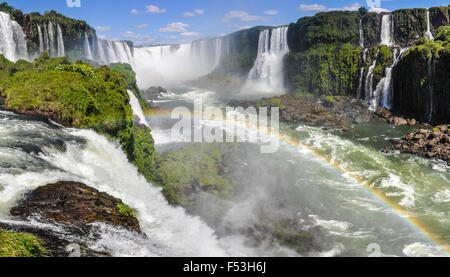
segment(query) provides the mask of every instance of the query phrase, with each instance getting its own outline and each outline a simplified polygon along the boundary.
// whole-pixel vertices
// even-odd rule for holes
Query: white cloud
[[[313,4],[309,5],[301,4],[298,8],[299,10],[308,12],[313,11],[322,11],[326,10],[326,6],[319,4]]]
[[[160,9],[159,7],[152,5],[148,5],[147,7],[146,5],[146,9],[145,13],[158,14],[165,13],[168,11],[165,9]]]
[[[239,20],[245,22],[254,21],[265,20],[263,21],[268,20],[264,17],[260,16],[252,15],[244,11],[236,10],[234,11],[232,11],[228,12],[222,20],[224,22],[230,22],[234,19]]]
[[[134,15],[143,14],[159,14],[166,13],[167,11],[166,9],[162,9],[156,6],[152,5],[148,5],[147,7],[146,5],[146,10],[142,12],[138,11],[137,9],[133,9],[131,10],[131,14],[136,14]]]
[[[183,36],[198,36],[201,34],[194,32],[184,32],[179,35]]]
[[[369,12],[379,13],[386,12],[390,12],[389,10],[382,8],[373,7],[369,9]]]
[[[111,30],[111,27],[101,26],[97,26],[96,29],[97,31],[102,32],[106,32]]]
[[[277,10],[268,10],[263,12],[265,13],[263,14],[270,15],[278,15],[279,13],[279,11]]]
[[[185,12],[181,15],[184,17],[194,17],[198,15],[201,15],[205,13],[205,11],[201,9],[196,9],[193,11]]]
[[[184,17],[193,17],[197,15],[193,12],[186,12],[181,15]]]
[[[155,41],[155,37],[148,35],[143,35],[139,34],[129,31],[128,31],[120,35],[123,37],[129,39],[133,39],[135,40],[135,44],[140,45],[150,44],[154,42]]]
[[[353,4],[339,8],[330,8],[329,11],[356,11],[363,6],[359,3],[353,3]]]
[[[175,33],[185,33],[187,32],[186,28],[190,26],[189,25],[181,22],[174,22],[176,23],[171,23],[167,25],[159,30],[160,32]]]
[[[147,24],[140,24],[142,25],[137,25],[133,27],[136,29],[143,29],[148,28],[149,25]]]

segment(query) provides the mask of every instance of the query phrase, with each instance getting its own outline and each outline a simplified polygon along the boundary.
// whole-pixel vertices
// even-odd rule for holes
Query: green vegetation
[[[362,65],[362,49],[359,47],[354,47],[349,44],[345,44],[341,46],[324,46],[303,52],[293,53],[288,54],[285,58],[287,79],[293,91],[297,94],[302,95],[310,93],[318,96],[327,93],[333,95],[352,95],[356,90],[358,83],[359,70]]]
[[[137,84],[136,75],[131,66],[131,65],[124,63],[114,63],[109,65],[109,68],[115,71],[117,71],[121,73],[125,79],[125,80],[127,84],[127,88],[134,93],[134,94],[138,99],[142,108],[143,109],[147,108],[147,104],[146,100],[142,98],[140,91]]]
[[[119,212],[124,215],[130,217],[136,217],[137,215],[137,210],[132,208],[127,205],[123,203],[119,204],[116,206],[119,208]]]
[[[72,64],[64,58],[49,58],[45,52],[32,63],[21,61],[14,63],[10,62],[0,55],[0,105],[9,110],[48,117],[66,126],[77,128],[90,128],[112,139],[118,139],[131,162],[135,163],[139,171],[150,181],[155,180],[156,163],[158,156],[154,149],[154,142],[148,127],[134,125],[132,119],[132,112],[127,91],[128,86],[123,73],[112,70],[105,66],[96,68],[81,62]]]
[[[390,48],[384,45],[382,45],[379,49],[376,66],[375,67],[373,71],[373,72],[375,76],[376,84],[385,74],[385,68],[392,64],[393,62],[393,55]]]
[[[200,191],[209,193],[223,199],[229,199],[232,195],[232,191],[229,180],[225,177],[227,170],[224,164],[225,154],[225,145],[219,144],[195,144],[184,147],[176,152],[165,153],[161,158],[161,161],[158,166],[158,172],[163,189],[163,194],[171,205],[180,205],[187,208],[195,207],[194,194]]]
[[[10,232],[0,229],[0,257],[45,257],[48,252],[43,245],[43,241],[36,237],[30,234],[24,233],[16,233]]]

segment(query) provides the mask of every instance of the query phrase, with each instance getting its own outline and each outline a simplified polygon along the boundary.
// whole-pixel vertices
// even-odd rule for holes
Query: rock
[[[141,91],[141,96],[147,100],[155,100],[159,97],[160,97],[162,93],[168,93],[166,92],[168,91],[161,87],[151,87],[149,88]]]
[[[417,121],[414,119],[408,119],[408,125],[412,125],[410,126],[415,125],[417,124]]]
[[[32,191],[25,195],[24,199],[19,202],[18,205],[11,209],[11,215],[26,218],[32,215],[39,215],[42,219],[55,222],[71,224],[77,227],[89,229],[88,223],[100,222],[124,228],[141,233],[140,227],[134,211],[124,204],[121,200],[99,191],[84,184],[75,182],[58,182],[58,183],[42,186]]]
[[[398,117],[394,117],[393,122],[395,123],[392,123],[396,126],[400,126],[409,124],[408,123],[407,120],[403,119],[405,118]]]
[[[375,112],[375,114],[381,117],[381,118],[388,119],[392,117],[392,113],[387,109],[384,107],[378,107]]]

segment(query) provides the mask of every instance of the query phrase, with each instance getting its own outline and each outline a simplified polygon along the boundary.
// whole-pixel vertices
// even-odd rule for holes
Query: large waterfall
[[[26,38],[19,24],[15,21],[11,20],[10,15],[2,12],[0,12],[0,53],[8,59],[12,61],[16,61],[20,59],[28,59],[27,47]]]
[[[39,39],[39,54],[45,51],[52,57],[63,57],[67,54],[65,53],[64,36],[63,31],[59,23],[56,23],[56,32],[55,29],[54,23],[50,21],[48,24],[44,23],[44,29],[39,25],[37,26]]]
[[[366,74],[365,87],[365,99],[369,104],[371,101],[372,98],[373,100],[373,71],[376,65],[378,56],[379,50],[378,50],[372,64],[369,66],[367,76]]]
[[[85,57],[90,60],[93,60],[93,56],[92,53],[89,39],[86,33],[84,33],[85,38],[84,45],[83,44],[84,48]]]
[[[249,84],[251,85],[255,84],[258,91],[275,92],[284,92],[283,58],[289,51],[287,40],[288,27],[281,27],[274,29],[269,29],[265,30],[260,34],[258,50],[258,55],[254,65],[249,74]]]
[[[227,40],[223,36],[218,38],[197,40],[190,44],[141,47],[134,47],[135,70],[137,73],[138,85],[143,88],[151,86],[169,86],[178,84],[189,80],[193,80],[210,73],[219,66],[220,62],[226,54],[228,46]]]
[[[101,64],[120,63],[127,63],[131,65],[134,65],[133,50],[127,42],[123,41],[104,40],[102,39],[94,38],[92,43],[89,42],[89,38],[85,35],[84,52],[85,57],[89,59],[94,60]]]
[[[382,15],[381,35],[381,43],[382,45],[391,46],[395,44],[394,39],[394,31],[393,16],[390,14],[386,15]]]
[[[427,30],[425,34],[425,35],[428,40],[434,40],[434,38],[431,32],[430,15],[429,9],[427,9]]]
[[[361,19],[359,22],[359,43],[360,47],[364,48],[365,43],[364,36],[362,21]]]

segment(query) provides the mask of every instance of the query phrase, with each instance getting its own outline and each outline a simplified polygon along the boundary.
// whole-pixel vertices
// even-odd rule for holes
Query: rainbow
[[[366,189],[393,209],[401,216],[409,221],[414,226],[423,233],[434,243],[442,248],[446,253],[450,255],[450,245],[439,236],[431,230],[419,219],[409,212],[409,211],[379,190],[375,187],[370,185],[370,183],[361,176],[357,175],[329,157],[285,134],[273,134],[266,129],[261,129],[257,126],[253,126],[247,123],[241,125],[240,122],[232,121],[235,124],[237,124],[255,131],[262,132],[269,136],[275,137],[281,141],[301,150],[306,150],[314,156],[327,163],[347,176],[348,176],[360,184]],[[147,110],[143,113],[149,117],[166,117],[171,115],[172,110]],[[223,122],[231,122],[231,121],[223,120]],[[195,114],[190,113],[194,118]],[[215,119],[207,119],[210,120],[217,120]]]

